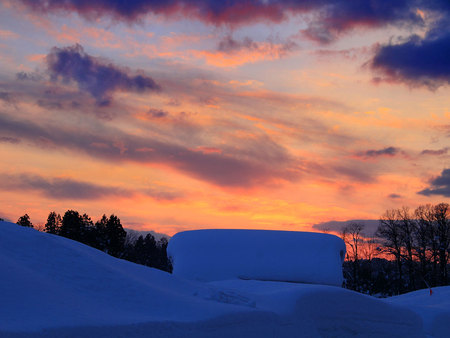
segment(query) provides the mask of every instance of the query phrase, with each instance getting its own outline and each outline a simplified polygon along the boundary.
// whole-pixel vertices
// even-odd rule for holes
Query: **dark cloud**
[[[356,27],[378,27],[388,25],[395,25],[399,26],[412,25],[423,25],[423,20],[417,12],[417,5],[422,1],[407,0],[385,1],[380,1],[360,0],[356,1],[338,0],[332,0],[328,1],[317,1],[316,4],[320,12],[314,18],[307,29],[303,31],[304,36],[322,43],[328,43],[334,41],[341,33],[352,29]],[[309,1],[300,1],[300,3],[306,3]]]
[[[435,156],[443,155],[447,154],[450,148],[448,147],[447,147],[440,149],[436,150],[432,150],[426,149],[421,152],[421,155],[437,155]]]
[[[364,229],[363,231],[366,236],[372,236],[376,231],[379,225],[379,220],[349,220],[347,221],[332,221],[315,224],[311,228],[321,231],[326,231],[341,232],[344,227],[352,223],[364,224]]]
[[[144,191],[142,192],[158,201],[174,201],[179,199],[183,197],[184,196],[180,193],[172,191],[166,191],[158,189],[152,188],[148,188],[143,190]]]
[[[447,31],[437,36],[430,34],[423,38],[416,36],[412,36],[406,42],[397,44],[392,44],[380,47],[372,61],[372,67],[376,70],[381,71],[386,77],[386,81],[402,82],[414,86],[426,86],[431,89],[435,89],[441,85],[450,84],[450,32],[447,27]]]
[[[373,175],[365,166],[361,167],[362,166],[357,166],[355,162],[352,166],[347,164],[343,165],[337,165],[331,166],[334,172],[340,176],[344,175],[345,176],[349,177],[353,180],[361,182],[373,182],[375,179]]]
[[[22,191],[34,191],[40,193],[49,198],[56,199],[85,200],[95,200],[107,197],[124,197],[128,198],[139,193],[147,196],[159,201],[172,201],[181,198],[182,194],[172,191],[166,191],[151,187],[146,188],[140,191],[136,191],[122,188],[107,186],[65,178],[46,178],[38,175],[22,174],[8,175],[10,174],[0,174],[0,181],[3,189],[7,190]]]
[[[145,116],[149,118],[154,118],[158,119],[159,118],[164,118],[168,116],[169,114],[168,112],[160,109],[151,108],[146,112]]]
[[[12,97],[10,93],[8,92],[0,92],[0,100],[10,103],[12,101]]]
[[[392,199],[397,199],[402,198],[402,196],[398,194],[394,193],[390,194],[387,196]]]
[[[64,107],[63,106],[61,102],[44,100],[41,99],[36,101],[36,104],[41,107],[44,108],[51,110],[60,110]]]
[[[115,91],[131,91],[135,92],[154,91],[160,90],[159,85],[151,78],[145,75],[130,75],[128,70],[121,69],[105,60],[91,56],[86,53],[81,45],[77,45],[61,48],[54,47],[46,58],[47,67],[52,80],[56,81],[61,78],[63,82],[68,82],[72,81],[76,82],[80,90],[90,93],[96,100],[98,105],[108,105],[111,100],[111,94]]]
[[[221,40],[218,45],[217,50],[228,53],[231,52],[243,49],[256,50],[258,49],[259,45],[254,41],[248,37],[246,37],[242,40],[241,41],[235,40],[232,36],[228,35]]]
[[[361,152],[358,152],[357,155],[359,157],[372,158],[382,156],[391,156],[391,157],[396,155],[401,151],[397,148],[393,147],[387,147],[387,148],[376,150],[373,149]]]
[[[0,136],[0,143],[7,143],[16,144],[20,143],[20,139],[14,137],[10,137]]]
[[[314,1],[306,0],[254,0],[250,1],[234,0],[229,1],[217,0],[194,1],[182,0],[165,1],[161,0],[150,1],[142,0],[127,1],[117,0],[69,0],[65,1],[53,0],[21,0],[27,7],[39,13],[52,12],[75,12],[84,17],[91,20],[101,17],[106,16],[116,20],[131,22],[139,21],[149,14],[163,15],[167,17],[177,18],[181,16],[198,19],[216,25],[243,25],[258,22],[280,22],[292,15],[307,15],[311,24],[303,33],[309,37],[321,42],[329,42],[335,39],[340,33],[356,27],[375,27],[389,24],[400,25],[423,25],[423,21],[416,8],[427,8],[431,6],[424,0],[416,0],[375,1],[367,0],[350,1],[346,0],[318,0]]]
[[[441,175],[436,177],[430,181],[430,187],[419,192],[418,193],[426,196],[435,195],[441,195],[446,197],[450,197],[450,169],[444,169],[441,174]]]
[[[33,81],[38,82],[42,80],[43,80],[44,77],[41,74],[37,73],[33,73],[31,72],[27,73],[22,71],[17,73],[16,74],[16,79],[22,81]]]
[[[125,189],[101,186],[96,184],[64,178],[45,178],[37,175],[21,174],[14,175],[0,174],[0,182],[2,182],[2,188],[7,190],[30,191],[35,191],[40,193],[49,198],[58,199],[95,200],[110,196],[116,196],[129,197],[132,193]]]
[[[173,143],[159,141],[155,139],[133,136],[111,128],[91,132],[49,125],[41,126],[30,121],[18,121],[9,117],[5,114],[0,114],[0,133],[10,137],[18,135],[32,144],[51,149],[71,150],[89,155],[97,159],[102,159],[110,161],[130,161],[142,163],[158,163],[166,165],[196,178],[224,187],[249,187],[268,183],[274,180],[293,180],[299,176],[294,162],[284,148],[267,138],[261,138],[254,140],[252,144],[244,144],[238,149],[231,149],[218,153],[208,153],[192,150],[184,146]]]
[[[267,53],[270,53],[275,56],[280,57],[284,56],[298,48],[298,44],[290,39],[286,41],[274,41],[274,39],[270,38],[265,41],[261,42],[257,42],[250,38],[246,37],[241,40],[236,40],[230,35],[228,35],[222,39],[217,46],[217,50],[224,53],[231,54],[234,52],[243,50],[256,51],[263,51]]]

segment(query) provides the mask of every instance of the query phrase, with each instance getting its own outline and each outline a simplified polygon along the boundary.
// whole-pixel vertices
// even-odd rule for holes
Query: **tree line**
[[[404,293],[423,288],[449,285],[448,267],[450,254],[450,206],[446,202],[435,205],[422,205],[412,210],[407,207],[387,210],[380,218],[377,230],[373,238],[365,238],[364,233],[364,224],[352,223],[342,229],[341,235],[347,246],[347,259],[344,263],[344,274],[346,282],[346,287],[357,291],[371,294],[390,295]]]
[[[157,241],[151,233],[144,236],[132,233],[128,234],[123,228],[120,219],[114,215],[107,216],[103,215],[95,224],[87,214],[82,214],[73,210],[67,210],[62,217],[54,211],[50,212],[44,226],[43,231],[71,239],[93,247],[115,257],[170,272],[172,271],[172,266],[166,252],[168,243],[167,238],[163,237]],[[34,227],[27,213],[18,219],[17,224],[27,227]]]

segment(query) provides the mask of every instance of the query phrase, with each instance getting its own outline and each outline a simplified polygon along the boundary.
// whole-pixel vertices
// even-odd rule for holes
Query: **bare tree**
[[[397,284],[398,292],[402,292],[403,286],[402,279],[403,281],[402,266],[402,237],[399,224],[397,210],[391,209],[385,212],[380,219],[380,224],[376,232],[376,236],[382,239],[382,243],[387,253],[392,255],[395,257],[398,273]]]
[[[447,266],[449,257],[450,239],[450,208],[449,204],[445,203],[440,203],[434,207],[434,214],[435,218],[438,241],[439,260],[440,274],[441,285],[447,285],[448,281],[448,277]]]
[[[422,278],[426,281],[433,284],[435,283],[434,276],[436,276],[437,268],[438,247],[437,242],[434,238],[434,212],[433,207],[430,203],[425,205],[422,205],[416,208],[414,212],[416,223],[416,229],[414,238],[415,240],[415,248],[420,264]],[[432,264],[432,278],[427,278],[429,266]]]
[[[347,259],[352,260],[353,270],[353,282],[356,288],[359,283],[359,254],[360,256],[359,247],[363,240],[363,236],[362,232],[364,228],[364,224],[358,223],[351,223],[344,227],[341,233],[342,238],[346,244],[349,249],[347,252]]]
[[[408,269],[409,289],[414,290],[415,288],[415,283],[414,260],[413,253],[414,245],[413,241],[414,235],[416,231],[416,222],[412,219],[411,214],[408,207],[405,206],[400,209],[396,210],[397,217],[399,226],[400,232],[401,243],[404,248],[404,255]]]
[[[370,236],[372,237],[365,238],[363,241],[363,245],[361,247],[361,257],[366,260],[370,261],[378,255],[378,252],[380,244],[374,236]]]

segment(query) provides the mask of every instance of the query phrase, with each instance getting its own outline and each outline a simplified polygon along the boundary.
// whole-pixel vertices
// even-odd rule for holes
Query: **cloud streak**
[[[65,200],[97,200],[110,197],[121,198],[129,198],[139,194],[147,196],[159,201],[174,201],[182,198],[182,194],[174,191],[167,191],[159,189],[156,187],[148,187],[141,190],[134,190],[112,186],[106,186],[84,181],[76,180],[71,178],[45,177],[26,173],[16,174],[8,174],[0,173],[0,181],[4,190],[21,191],[34,191],[52,199]]]
[[[112,161],[129,161],[141,163],[155,163],[162,164],[175,169],[195,178],[223,187],[250,187],[266,184],[275,180],[293,180],[297,178],[299,173],[295,170],[295,162],[284,148],[267,138],[261,138],[239,149],[229,149],[220,153],[216,152],[199,152],[177,144],[168,142],[162,142],[155,139],[139,137],[123,133],[119,130],[110,128],[94,133],[61,127],[49,126],[42,126],[29,121],[18,121],[0,114],[0,132],[8,137],[14,137],[22,139],[34,145],[52,149],[67,149],[89,155],[97,159]]]
[[[79,89],[92,95],[96,100],[98,105],[109,105],[111,100],[112,93],[116,91],[129,91],[133,92],[160,91],[160,86],[153,79],[143,74],[131,75],[128,70],[120,68],[102,59],[91,56],[86,53],[81,45],[77,44],[76,45],[62,48],[54,47],[46,57],[48,71],[53,81],[61,80],[66,83],[73,81],[77,84]]]
[[[357,157],[370,158],[375,158],[379,157],[384,156],[392,157],[396,155],[400,152],[400,149],[390,146],[379,150],[371,149],[366,151],[360,152],[357,153]]]
[[[421,152],[421,155],[430,155],[437,156],[444,155],[448,153],[450,148],[449,147],[445,147],[445,148],[434,150],[426,149]]]
[[[357,1],[335,0],[302,1],[282,0],[223,1],[217,0],[196,1],[180,0],[166,1],[160,0],[150,1],[140,0],[136,1],[104,0],[69,0],[65,1],[51,0],[21,0],[22,4],[39,13],[54,12],[62,13],[75,12],[87,19],[94,20],[100,17],[109,17],[115,20],[130,22],[138,22],[150,15],[162,15],[166,17],[177,18],[181,17],[195,18],[214,25],[245,25],[257,22],[268,22],[279,23],[294,15],[309,15],[309,27],[303,31],[304,35],[321,42],[329,42],[333,40],[342,32],[350,30],[356,27],[375,27],[388,24],[401,25],[411,24],[419,25],[423,23],[423,18],[417,13],[417,8],[428,7],[427,3],[419,0],[375,1]]]
[[[74,200],[95,200],[107,197],[129,197],[133,194],[130,190],[114,187],[108,187],[86,182],[75,180],[68,178],[45,178],[37,175],[23,174],[12,175],[4,174],[0,174],[0,181],[2,184],[3,189],[21,191],[34,191],[40,193],[49,198],[55,199]]]

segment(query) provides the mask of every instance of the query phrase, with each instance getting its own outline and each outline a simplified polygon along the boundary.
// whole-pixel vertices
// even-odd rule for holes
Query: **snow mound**
[[[111,257],[102,252],[71,240],[0,221],[0,270],[2,274],[0,281],[0,338],[84,337],[115,338],[121,337],[134,338],[148,337],[157,338],[235,338],[350,337],[424,337],[420,317],[408,310],[377,299],[332,286],[246,280],[234,280],[203,283],[182,279],[164,272]]]
[[[428,288],[426,289],[416,291],[395,297],[387,298],[385,302],[409,308],[415,312],[422,318],[425,331],[430,336],[442,338],[446,338],[450,337],[450,286],[443,287],[437,287],[432,289],[433,291],[431,296]]]
[[[168,273],[115,258],[95,249],[74,241],[54,235],[39,232],[31,228],[25,228],[12,223],[0,222],[0,270],[2,274],[0,281],[0,330],[13,331],[30,331],[53,327],[118,325],[139,323],[153,321],[198,321],[229,314],[240,310],[247,311],[250,307],[239,307],[211,300],[211,292],[207,286],[180,279]]]
[[[236,279],[297,282],[341,286],[343,280],[342,271],[342,264],[345,257],[345,244],[341,239],[334,235],[318,233],[285,231],[216,229],[214,230],[197,230],[177,233],[169,242],[168,253],[173,261],[173,274],[188,279],[203,281],[210,281]]]

